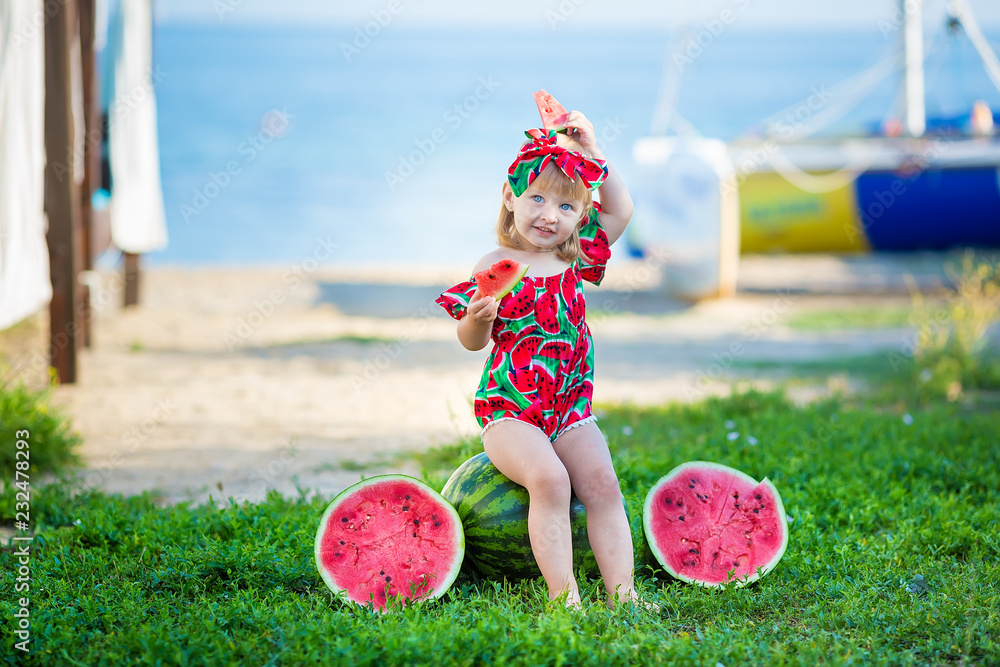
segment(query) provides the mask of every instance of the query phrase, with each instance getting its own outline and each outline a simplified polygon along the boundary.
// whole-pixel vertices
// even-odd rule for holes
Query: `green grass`
[[[833,330],[890,328],[911,326],[914,313],[913,306],[889,305],[887,306],[868,306],[838,309],[810,310],[797,310],[786,319],[785,324],[793,329],[808,331],[826,331]]]
[[[271,497],[257,505],[159,507],[151,496],[124,498],[93,493],[74,496],[65,484],[33,489],[31,501],[36,534],[30,563],[32,652],[28,664],[461,664],[693,664],[697,665],[866,664],[1000,664],[1000,498],[1000,439],[996,426],[1000,412],[969,410],[960,403],[851,407],[834,399],[798,408],[779,394],[747,393],[692,405],[655,408],[603,407],[600,422],[613,450],[638,541],[642,498],[652,483],[680,462],[696,458],[717,461],[774,481],[792,520],[788,552],[774,571],[748,589],[706,590],[655,577],[641,569],[641,590],[664,608],[660,615],[625,607],[612,612],[599,605],[598,582],[586,582],[587,614],[546,609],[544,588],[536,581],[508,584],[460,578],[442,600],[385,615],[335,600],[318,578],[312,558],[312,539],[325,499]],[[12,546],[0,551],[0,585],[9,592],[0,603],[0,635],[5,647],[12,646],[16,558]],[[439,488],[452,469],[477,448],[467,441],[442,447],[422,458],[428,481]],[[906,590],[919,574],[929,586],[925,595]],[[9,489],[2,499],[3,517],[12,517],[14,500]],[[15,663],[15,651],[5,651],[0,660]]]
[[[398,339],[389,336],[377,335],[369,335],[348,333],[331,336],[325,336],[313,338],[306,338],[295,340],[285,341],[268,345],[269,348],[277,349],[308,345],[328,344],[339,343],[351,343],[364,346],[371,345],[391,343]]]
[[[19,381],[11,383],[0,382],[0,433],[5,440],[0,447],[0,468],[3,480],[12,481],[16,465],[21,462],[21,471],[29,474],[29,478],[35,478],[36,473],[50,472],[59,473],[69,470],[80,462],[75,450],[82,442],[63,413],[50,405],[50,388],[35,391]],[[19,439],[26,444],[17,449],[16,443]],[[15,439],[15,433],[22,433]],[[27,431],[27,438],[22,432]],[[29,469],[24,470],[25,463]]]
[[[776,378],[788,386],[799,385],[814,386],[828,384],[832,378],[848,379],[860,382],[864,390],[846,399],[849,404],[912,404],[925,406],[944,401],[960,403],[968,408],[992,409],[1000,406],[1000,350],[988,347],[975,357],[967,370],[959,376],[961,390],[956,394],[950,395],[946,388],[957,380],[953,372],[940,373],[922,366],[904,348],[854,356],[798,361],[736,360],[733,366],[737,371],[751,371],[759,376]]]

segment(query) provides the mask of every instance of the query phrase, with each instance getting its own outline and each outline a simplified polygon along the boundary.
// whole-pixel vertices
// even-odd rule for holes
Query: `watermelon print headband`
[[[524,133],[530,139],[523,144],[516,158],[508,170],[508,181],[515,196],[519,198],[540,173],[551,163],[555,164],[568,178],[573,179],[578,175],[586,186],[592,190],[598,188],[608,176],[607,161],[594,158],[589,158],[578,152],[570,150],[558,145],[555,130],[532,129]]]

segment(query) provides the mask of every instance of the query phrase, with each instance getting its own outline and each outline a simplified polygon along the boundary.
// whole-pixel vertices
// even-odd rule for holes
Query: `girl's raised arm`
[[[599,188],[602,211],[600,217],[600,223],[612,244],[621,236],[632,216],[634,207],[631,197],[622,179],[613,166],[608,164],[608,178]],[[597,144],[595,131],[592,124],[581,112],[574,110],[567,115],[566,126],[569,136],[577,140],[593,158],[607,160]]]

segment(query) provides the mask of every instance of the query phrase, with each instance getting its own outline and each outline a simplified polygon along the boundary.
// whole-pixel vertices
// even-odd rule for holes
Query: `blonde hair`
[[[572,262],[583,255],[579,235],[579,226],[588,215],[592,204],[592,192],[580,178],[568,178],[555,164],[551,163],[533,180],[532,185],[543,191],[554,193],[558,198],[581,202],[581,217],[568,239],[557,246],[554,251],[555,255],[564,262]],[[513,212],[502,201],[496,229],[498,244],[502,247],[521,249],[520,238],[515,228]],[[560,146],[585,154],[582,146],[572,138],[559,134],[557,140]]]

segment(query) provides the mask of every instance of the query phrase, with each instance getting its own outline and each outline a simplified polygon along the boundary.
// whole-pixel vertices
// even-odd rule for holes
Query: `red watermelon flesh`
[[[403,475],[382,475],[367,479],[347,489],[334,498],[325,511],[315,539],[315,557],[320,574],[330,589],[343,598],[363,605],[370,604],[382,611],[386,610],[388,598],[398,598],[401,603],[439,597],[445,593],[459,573],[465,552],[465,541],[460,519],[452,506],[435,491],[416,479]]]
[[[522,264],[511,259],[503,259],[493,264],[490,268],[475,274],[474,279],[477,284],[480,293],[485,296],[493,296],[497,301],[510,292],[521,280],[529,268],[529,264]]]
[[[742,472],[719,464],[696,461],[680,465],[658,481],[647,494],[644,507],[643,520],[647,542],[657,561],[676,579],[708,586],[719,586],[731,583],[741,586],[754,581],[771,570],[781,558],[787,546],[787,520],[779,494],[772,483],[766,478],[760,483]]]
[[[561,131],[565,130],[565,123],[568,114],[564,107],[543,89],[533,93],[534,98],[540,114],[544,129],[547,131],[552,130]]]

